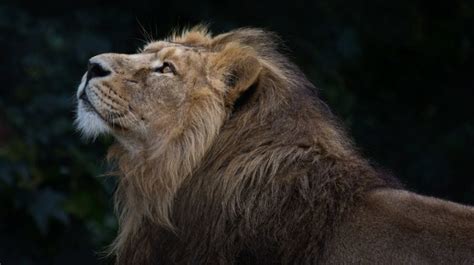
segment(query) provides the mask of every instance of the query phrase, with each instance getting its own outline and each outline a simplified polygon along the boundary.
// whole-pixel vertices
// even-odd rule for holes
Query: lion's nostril
[[[89,80],[93,78],[104,77],[110,74],[112,72],[108,70],[107,70],[101,65],[97,63],[89,63],[88,68],[87,75],[87,79]]]

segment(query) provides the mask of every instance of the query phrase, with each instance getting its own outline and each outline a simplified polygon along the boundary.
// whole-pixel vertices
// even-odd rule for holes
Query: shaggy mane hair
[[[378,174],[357,152],[325,104],[318,99],[315,88],[295,65],[279,52],[279,39],[274,34],[258,29],[240,29],[213,37],[204,27],[198,27],[171,36],[168,41],[225,54],[222,59],[245,53],[256,57],[262,68],[256,81],[243,92],[235,95],[234,100],[222,104],[216,101],[200,102],[189,111],[187,120],[180,124],[171,124],[167,135],[155,135],[143,150],[131,152],[117,142],[110,150],[108,157],[116,163],[119,181],[115,196],[120,230],[112,249],[119,264],[230,264],[234,262],[258,264],[282,263],[301,264],[313,263],[324,257],[325,243],[334,229],[364,192],[375,188],[393,185]],[[236,82],[231,74],[224,82]]]

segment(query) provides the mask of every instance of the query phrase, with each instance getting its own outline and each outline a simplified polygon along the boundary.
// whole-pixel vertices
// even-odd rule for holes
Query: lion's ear
[[[241,94],[258,81],[262,67],[253,50],[246,48],[235,46],[231,46],[226,48],[217,55],[212,62],[215,70],[223,81],[226,87],[226,101],[232,104]]]

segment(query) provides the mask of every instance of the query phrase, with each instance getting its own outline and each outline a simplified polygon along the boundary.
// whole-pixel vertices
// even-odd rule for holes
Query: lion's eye
[[[153,71],[164,74],[169,73],[175,74],[175,69],[174,65],[168,62],[164,62],[160,67],[155,68],[155,70]]]

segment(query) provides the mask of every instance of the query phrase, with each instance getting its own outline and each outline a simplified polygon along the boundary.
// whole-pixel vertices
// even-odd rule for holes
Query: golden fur
[[[212,37],[205,27],[197,27],[161,41],[152,42],[136,55],[106,54],[92,58],[89,73],[79,88],[78,125],[88,135],[111,131],[118,141],[110,150],[109,158],[116,163],[119,182],[115,196],[120,228],[112,249],[118,264],[350,264],[356,263],[369,264],[418,264],[425,261],[469,263],[474,261],[474,211],[470,208],[401,191],[397,181],[379,172],[358,154],[326,106],[316,97],[314,88],[299,70],[278,51],[278,38],[272,34],[258,29],[241,29]],[[452,224],[449,228],[437,224],[443,220]],[[403,258],[402,248],[410,252],[410,256]],[[83,99],[93,107],[87,111]],[[92,68],[99,63],[103,69]]]

